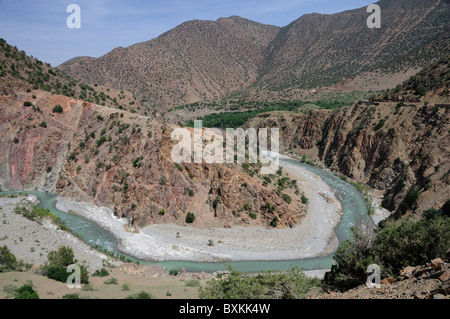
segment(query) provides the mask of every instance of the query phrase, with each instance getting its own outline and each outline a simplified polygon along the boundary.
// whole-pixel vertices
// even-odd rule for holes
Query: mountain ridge
[[[100,58],[69,61],[58,68],[78,80],[93,84],[97,84],[133,91],[139,98],[148,101],[148,106],[163,112],[180,105],[203,101],[222,99],[232,94],[245,93],[257,99],[261,91],[269,92],[273,91],[280,92],[295,88],[307,89],[336,84],[344,79],[353,77],[364,72],[377,70],[401,73],[407,66],[406,61],[410,60],[409,67],[424,67],[431,59],[440,57],[450,48],[445,34],[450,30],[450,23],[444,18],[450,14],[450,6],[442,0],[412,1],[402,0],[398,1],[382,0],[377,3],[382,7],[382,29],[368,29],[366,25],[367,14],[365,7],[327,15],[315,13],[306,14],[284,27],[266,25],[236,16],[212,20],[193,20],[185,22],[154,39],[124,48],[117,48]]]

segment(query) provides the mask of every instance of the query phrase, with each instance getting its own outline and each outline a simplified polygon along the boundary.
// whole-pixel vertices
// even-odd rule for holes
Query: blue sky
[[[40,0],[0,0],[0,37],[37,58],[56,66],[69,59],[78,56],[89,56],[98,57],[107,53],[118,46],[126,47],[136,43],[150,40],[186,21],[195,19],[214,20],[235,15],[262,23],[284,26],[297,19],[304,14],[315,12],[327,14],[363,7],[375,2],[374,0],[285,0],[281,1],[259,0],[193,0],[187,1],[175,0]],[[67,5],[74,3],[81,7],[81,29],[67,29],[66,21],[70,13],[66,12]]]

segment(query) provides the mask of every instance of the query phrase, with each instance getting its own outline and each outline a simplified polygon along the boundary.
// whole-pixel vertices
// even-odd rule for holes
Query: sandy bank
[[[47,257],[49,252],[57,249],[62,246],[68,246],[73,249],[75,256],[79,263],[88,266],[91,272],[102,267],[103,261],[108,257],[96,251],[76,237],[69,233],[60,229],[50,222],[44,220],[41,224],[35,221],[32,221],[14,212],[14,209],[18,203],[24,203],[28,201],[34,204],[38,203],[36,196],[31,195],[14,198],[0,198],[0,216],[2,220],[0,223],[0,245],[6,245],[17,258],[27,263],[41,265],[47,262]]]
[[[57,209],[67,212],[72,211],[96,223],[112,232],[119,240],[119,249],[123,252],[141,259],[159,261],[177,260],[182,261],[232,261],[255,260],[290,260],[316,257],[333,251],[337,248],[338,242],[334,234],[334,229],[339,223],[341,216],[341,207],[329,186],[315,174],[303,168],[282,162],[283,169],[289,173],[291,179],[297,179],[300,188],[309,199],[309,205],[307,217],[297,227],[290,229],[269,229],[261,227],[247,227],[237,226],[230,229],[215,228],[201,229],[190,226],[168,225],[154,225],[144,228],[138,234],[126,232],[123,226],[128,220],[115,218],[111,210],[104,207],[97,207],[89,203],[71,201],[63,198],[58,199]],[[210,240],[214,241],[212,246],[208,245]]]

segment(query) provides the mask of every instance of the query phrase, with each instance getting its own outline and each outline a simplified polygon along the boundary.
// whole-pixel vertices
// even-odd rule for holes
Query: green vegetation
[[[67,272],[67,266],[75,264],[74,255],[72,248],[63,246],[56,251],[51,251],[48,255],[48,263],[42,267],[43,274],[49,278],[58,281],[66,283],[71,273]],[[87,270],[85,266],[79,265],[81,274],[80,282],[85,284],[89,283],[89,275]]]
[[[309,201],[309,200],[306,196],[302,194],[301,199],[301,200],[303,204],[307,204]]]
[[[61,105],[60,106],[59,104],[55,106],[52,110],[53,113],[63,113],[63,109]]]
[[[188,213],[185,220],[187,224],[188,223],[193,223],[195,220],[195,215],[193,213],[189,212]]]
[[[131,295],[126,298],[127,299],[157,299],[149,293],[142,291],[137,294]]]
[[[11,253],[7,246],[6,245],[2,247],[0,247],[0,273],[4,272],[13,271],[17,271],[28,270],[33,265],[23,263],[22,261],[17,261],[15,255]]]
[[[185,282],[185,286],[192,287],[200,287],[200,282],[199,280],[191,279],[193,280],[189,280]]]
[[[291,195],[290,197],[288,194],[284,194],[283,192],[282,196],[283,200],[284,200],[288,203],[291,203],[292,201]]]
[[[28,107],[33,106],[32,102],[26,101],[22,104],[26,107]]]
[[[306,298],[306,295],[310,289],[320,284],[319,279],[309,279],[299,268],[295,267],[286,272],[263,272],[257,275],[250,275],[234,270],[229,266],[231,274],[224,279],[217,280],[213,279],[208,282],[206,287],[199,287],[199,296],[203,299],[299,299]]]
[[[179,270],[177,269],[171,269],[169,272],[169,274],[173,276],[177,276],[179,272]]]
[[[275,228],[276,226],[277,228],[278,222],[278,218],[279,217],[275,216],[270,223],[271,226]]]
[[[105,281],[104,282],[105,285],[118,285],[118,280],[114,277],[112,277],[110,278]]]
[[[367,276],[366,269],[371,264],[380,265],[382,277],[398,276],[400,271],[407,266],[424,264],[437,257],[445,258],[445,254],[450,244],[450,219],[446,216],[434,216],[430,218],[424,217],[418,222],[408,219],[401,222],[395,221],[387,222],[381,225],[376,236],[367,231],[355,230],[353,238],[345,241],[339,247],[334,257],[336,263],[325,276],[324,281],[326,285],[339,290],[348,290],[366,282]]]
[[[97,270],[91,275],[94,277],[106,277],[110,275],[107,269],[103,268]]]
[[[415,189],[411,189],[407,194],[402,202],[399,206],[397,210],[394,215],[395,218],[399,218],[403,215],[409,210],[413,208],[420,194],[420,191]]]
[[[39,297],[37,293],[34,289],[32,284],[31,283],[27,283],[17,289],[17,294],[15,299],[39,299]]]

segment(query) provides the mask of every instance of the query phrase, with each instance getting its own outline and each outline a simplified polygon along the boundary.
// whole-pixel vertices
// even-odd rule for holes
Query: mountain
[[[59,68],[73,77],[84,81],[133,91],[137,95],[147,100],[150,105],[161,110],[174,107],[185,102],[219,98],[229,93],[246,87],[255,82],[265,57],[263,51],[278,33],[280,28],[261,24],[237,17],[212,21],[189,21],[151,41],[137,44],[127,48],[118,48],[98,59],[78,59],[64,63]]]
[[[195,225],[217,227],[246,225],[274,227],[270,223],[277,217],[277,227],[292,227],[305,217],[306,205],[302,203],[299,189],[292,184],[281,192],[277,188],[276,178],[269,185],[258,175],[259,165],[226,164],[218,166],[205,164],[174,164],[171,157],[172,150],[176,143],[170,136],[175,126],[163,123],[152,117],[140,115],[130,106],[120,109],[92,103],[81,99],[82,95],[100,96],[97,90],[108,92],[109,88],[82,89],[83,85],[45,64],[30,57],[1,40],[0,45],[0,113],[0,188],[9,190],[32,189],[52,192],[109,207],[119,216],[129,217],[135,228],[157,223],[171,223],[184,224],[188,213],[194,213],[196,217]]]
[[[421,213],[430,209],[440,209],[450,197],[450,115],[450,55],[427,67],[400,85],[381,96],[370,101],[361,101],[353,105],[334,110],[313,109],[306,113],[278,112],[260,114],[244,125],[250,127],[280,127],[283,150],[318,159],[332,170],[363,185],[367,184],[375,189],[382,190],[384,195],[383,206],[391,211],[395,212],[394,216],[399,217],[413,210]]]
[[[121,91],[99,86],[97,85],[93,87],[83,83],[78,82],[57,69],[37,59],[27,56],[25,52],[8,44],[4,39],[0,39],[0,92],[4,95],[13,94],[19,90],[26,90],[28,93],[32,90],[40,90],[68,97],[82,99],[88,102],[95,102],[102,105],[130,111],[135,113],[142,109],[139,101],[129,92]]]
[[[332,85],[366,72],[376,71],[382,73],[399,75],[396,85],[407,79],[403,73],[412,68],[420,68],[428,64],[430,60],[444,56],[449,51],[450,17],[450,6],[446,0],[381,0],[382,29],[369,29],[366,24],[369,14],[362,8],[330,15],[316,14],[307,14],[283,28],[261,24],[237,17],[223,18],[216,21],[189,21],[155,39],[126,48],[118,48],[99,58],[72,59],[58,68],[74,78],[92,84],[98,84],[131,91],[152,106],[164,111],[183,104],[223,98],[231,94],[261,99],[269,92],[278,93],[295,89],[306,89]]]

